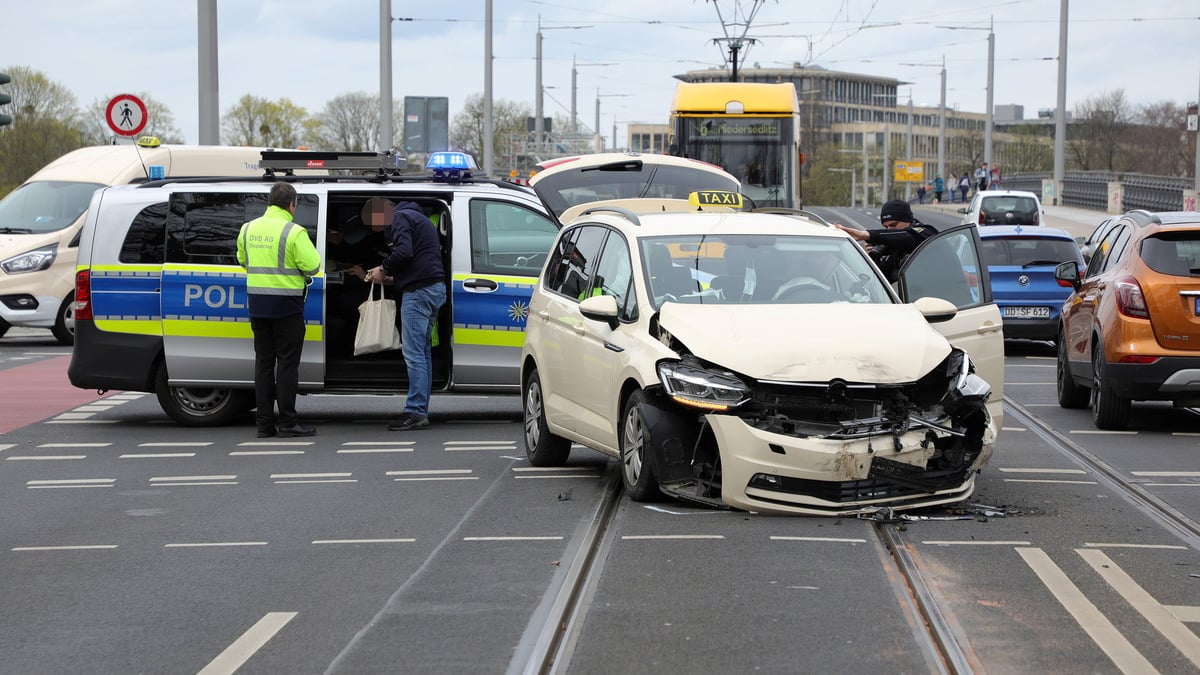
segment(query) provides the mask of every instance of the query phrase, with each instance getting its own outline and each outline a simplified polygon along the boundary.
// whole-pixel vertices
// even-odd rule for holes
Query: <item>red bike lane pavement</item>
[[[93,390],[76,388],[68,381],[67,370],[71,356],[65,356],[49,358],[28,364],[0,370],[0,429],[0,435],[49,418],[82,405],[105,397]]]

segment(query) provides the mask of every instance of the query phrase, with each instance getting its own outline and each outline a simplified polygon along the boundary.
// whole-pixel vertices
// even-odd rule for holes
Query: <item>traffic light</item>
[[[11,115],[0,113],[0,127],[11,124],[13,120]],[[11,95],[1,92],[0,93],[0,107],[10,104],[12,100]],[[11,81],[11,77],[6,73],[0,73],[0,85],[8,84]]]

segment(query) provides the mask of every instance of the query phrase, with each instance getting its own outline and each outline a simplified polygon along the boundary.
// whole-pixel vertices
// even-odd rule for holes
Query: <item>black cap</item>
[[[894,221],[913,222],[914,218],[910,205],[905,200],[890,200],[883,205],[880,215],[880,222]]]

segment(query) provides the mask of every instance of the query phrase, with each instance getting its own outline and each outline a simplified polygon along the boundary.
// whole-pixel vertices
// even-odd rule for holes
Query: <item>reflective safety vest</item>
[[[304,227],[296,224],[287,210],[277,206],[269,206],[264,215],[243,225],[239,234],[237,245],[238,262],[247,270],[247,294],[252,300],[257,296],[280,296],[281,304],[302,306],[309,278],[318,274],[320,266],[320,255],[310,239]],[[257,312],[253,301],[250,308],[252,315],[281,315],[273,306],[264,313]]]

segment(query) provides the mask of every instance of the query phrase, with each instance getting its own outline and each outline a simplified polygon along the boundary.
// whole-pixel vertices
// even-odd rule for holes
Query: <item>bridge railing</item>
[[[1184,192],[1193,185],[1193,179],[1186,177],[1171,177],[1129,173],[1124,174],[1100,171],[1066,172],[1061,189],[1061,205],[1070,207],[1103,211],[1107,211],[1110,183],[1118,183],[1123,187],[1121,210],[1142,209],[1153,211],[1183,210]],[[1007,175],[1003,177],[1003,189],[1026,190],[1041,195],[1043,182],[1054,177],[1048,172]]]

